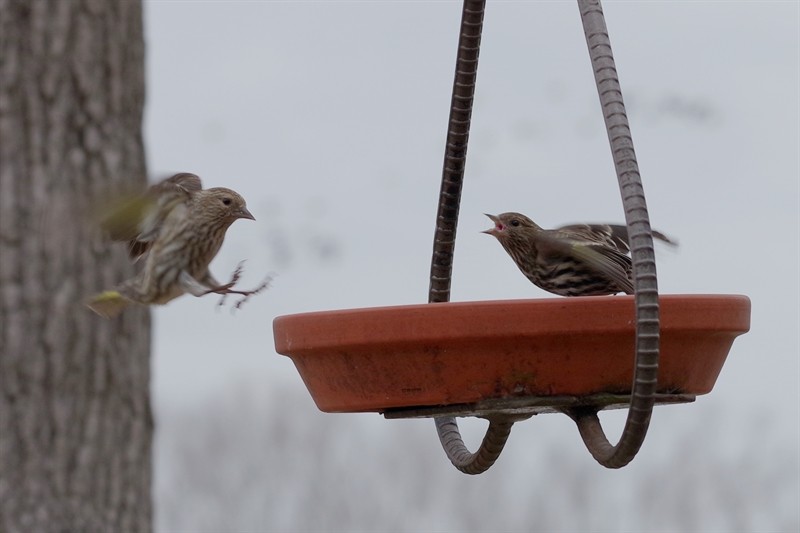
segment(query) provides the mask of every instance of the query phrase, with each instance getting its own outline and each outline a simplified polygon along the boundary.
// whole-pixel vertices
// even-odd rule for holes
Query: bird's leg
[[[185,271],[181,271],[178,281],[184,290],[196,297],[200,297],[215,291],[217,290],[212,286],[210,286],[203,282],[197,280]]]

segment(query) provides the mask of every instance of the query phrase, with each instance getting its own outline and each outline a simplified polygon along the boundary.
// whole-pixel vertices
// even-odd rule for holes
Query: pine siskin
[[[187,292],[198,297],[210,293],[242,295],[246,298],[266,288],[266,282],[253,291],[232,290],[241,272],[241,264],[234,273],[230,282],[221,285],[210,273],[208,267],[222,245],[226,231],[234,221],[241,218],[256,220],[246,207],[245,201],[238,193],[226,188],[202,189],[200,178],[194,174],[180,173],[152,186],[142,195],[128,199],[113,208],[101,223],[112,239],[128,242],[130,258],[134,261],[144,260],[142,270],[134,277],[125,281],[114,290],[103,292],[90,300],[87,306],[102,316],[109,318],[117,315],[130,303],[163,305]]]
[[[494,223],[494,227],[482,232],[495,236],[526,277],[541,289],[562,296],[585,296],[615,294],[621,292],[632,295],[634,290],[631,278],[632,267],[627,229],[624,225],[590,224],[570,225],[551,230],[543,229],[522,214],[510,212],[497,215],[487,215]],[[653,231],[653,237],[675,246],[673,241],[660,232]]]

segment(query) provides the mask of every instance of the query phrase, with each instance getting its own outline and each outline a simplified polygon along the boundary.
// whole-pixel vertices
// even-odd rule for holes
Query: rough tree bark
[[[150,314],[133,308],[112,322],[93,315],[83,305],[88,295],[111,286],[133,273],[122,250],[109,246],[89,223],[92,201],[120,185],[144,185],[145,171],[141,128],[144,93],[142,12],[140,0],[0,0],[0,532],[94,531],[146,531],[151,529],[151,444],[153,427],[149,401]]]

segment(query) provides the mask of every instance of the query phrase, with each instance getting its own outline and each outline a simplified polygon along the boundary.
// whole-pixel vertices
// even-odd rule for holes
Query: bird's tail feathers
[[[96,295],[87,302],[87,306],[93,311],[104,318],[110,319],[119,315],[131,302],[115,290],[109,290]]]
[[[675,238],[667,236],[665,234],[655,230],[651,230],[653,237],[667,244],[672,247],[679,247],[679,242]]]

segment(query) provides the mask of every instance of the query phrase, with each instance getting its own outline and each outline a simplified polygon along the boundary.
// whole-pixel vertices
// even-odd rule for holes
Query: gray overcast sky
[[[273,289],[251,300],[237,315],[215,311],[215,300],[186,297],[155,312],[155,410],[202,405],[242,387],[304,388],[290,361],[273,353],[271,322],[276,315],[315,310],[424,302],[460,13],[459,2],[235,2],[149,1],[145,3],[148,73],[146,139],[149,168],[153,177],[180,170],[197,172],[208,186],[228,186],[242,192],[258,222],[236,222],[212,270],[223,279],[239,260],[247,258],[245,284],[256,284],[267,271],[277,273]],[[800,151],[798,2],[606,2],[605,10],[654,227],[680,239],[680,249],[659,249],[659,285],[663,293],[740,293],[752,298],[752,331],[737,340],[713,392],[691,406],[658,409],[637,466],[608,480],[615,488],[633,476],[647,476],[678,428],[714,419],[695,444],[706,455],[748,453],[741,437],[757,429],[781,450],[797,450],[799,409],[798,271]],[[495,240],[478,232],[488,227],[483,212],[521,211],[547,228],[571,222],[624,220],[577,9],[573,2],[488,2],[454,270],[453,300],[546,297],[522,276]],[[526,443],[544,434],[572,445],[576,463],[598,470],[567,423],[544,417],[517,429],[497,470],[511,472]],[[378,416],[332,415],[343,428],[362,423],[379,435],[388,424]],[[797,519],[797,478],[777,512]],[[438,446],[431,421],[416,422],[430,425],[430,450],[442,471],[451,468]],[[798,456],[789,452],[786,468],[797,476]],[[618,428],[623,414],[606,417]],[[617,527],[612,517],[597,529]],[[770,461],[769,453],[751,461]]]

